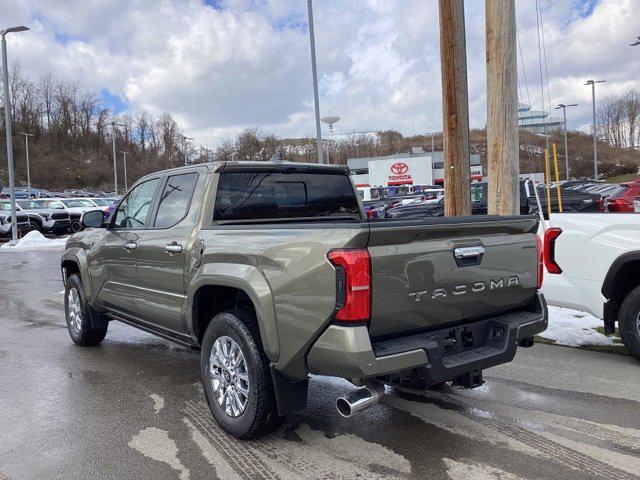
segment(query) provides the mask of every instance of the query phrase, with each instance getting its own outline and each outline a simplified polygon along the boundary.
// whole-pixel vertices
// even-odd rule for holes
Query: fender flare
[[[66,283],[65,273],[63,269],[63,264],[66,262],[72,262],[77,265],[79,270],[85,295],[90,303],[93,299],[93,292],[86,254],[81,248],[71,248],[64,252],[61,258],[61,272],[63,283]]]
[[[273,296],[270,287],[262,273],[254,266],[243,264],[234,264],[216,263],[202,266],[191,280],[187,290],[186,310],[185,314],[186,326],[193,339],[196,340],[195,330],[193,324],[193,303],[196,293],[201,287],[210,286],[216,286],[236,288],[246,293],[255,306],[256,316],[265,354],[271,362],[277,362],[279,358],[279,342]]]
[[[615,287],[614,282],[618,274],[627,263],[634,261],[640,261],[640,251],[634,251],[625,253],[616,258],[610,267],[605,277],[601,290],[601,292],[606,299],[610,299],[613,295],[613,291]]]

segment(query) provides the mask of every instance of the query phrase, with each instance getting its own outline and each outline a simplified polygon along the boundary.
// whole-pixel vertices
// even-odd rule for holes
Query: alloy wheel
[[[238,344],[231,338],[227,336],[222,336],[215,341],[211,351],[209,362],[209,375],[215,399],[219,407],[229,416],[235,418],[240,416],[246,409],[248,402],[250,389],[249,378],[246,360]]]
[[[68,300],[69,325],[74,334],[79,334],[82,328],[82,309],[80,297],[78,289],[74,287],[69,289],[67,301]]]

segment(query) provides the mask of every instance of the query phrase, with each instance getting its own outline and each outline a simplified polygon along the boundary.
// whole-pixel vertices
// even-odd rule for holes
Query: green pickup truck
[[[367,220],[346,167],[282,162],[220,162],[186,167],[155,173],[140,179],[123,198],[106,224],[100,211],[84,214],[85,230],[70,237],[61,260],[67,324],[72,341],[80,345],[97,345],[104,339],[110,321],[120,321],[175,342],[201,350],[201,380],[212,415],[224,430],[240,438],[254,438],[277,426],[283,416],[306,408],[309,374],[343,377],[355,386],[335,401],[339,413],[347,417],[376,403],[384,394],[386,384],[422,389],[449,381],[468,389],[481,385],[483,369],[513,360],[517,347],[533,345],[533,336],[547,328],[547,308],[541,292],[542,260],[535,216],[484,216],[406,220]]]

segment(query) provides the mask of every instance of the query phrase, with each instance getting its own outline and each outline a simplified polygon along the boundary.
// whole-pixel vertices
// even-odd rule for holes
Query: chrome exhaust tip
[[[372,383],[366,385],[363,387],[351,392],[345,396],[339,397],[336,400],[336,407],[339,414],[344,417],[347,418],[370,407],[379,402],[379,401],[384,395],[384,385],[377,383]]]

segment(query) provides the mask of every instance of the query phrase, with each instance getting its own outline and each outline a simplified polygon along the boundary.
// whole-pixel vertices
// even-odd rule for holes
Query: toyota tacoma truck
[[[481,385],[483,369],[513,360],[518,345],[532,346],[534,335],[547,328],[547,310],[540,288],[542,280],[542,255],[535,216],[490,216],[368,221],[346,167],[282,162],[221,162],[185,167],[151,174],[139,180],[123,198],[105,224],[100,210],[83,215],[85,230],[70,237],[61,260],[67,325],[72,341],[83,346],[100,344],[111,321],[120,321],[177,343],[201,350],[200,376],[212,415],[224,430],[240,438],[254,438],[277,426],[284,415],[305,409],[310,374],[348,378],[355,387],[336,400],[337,411],[345,417],[374,404],[385,392],[384,384],[423,388],[447,382],[470,388]]]

